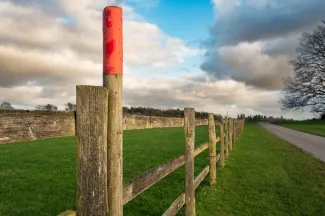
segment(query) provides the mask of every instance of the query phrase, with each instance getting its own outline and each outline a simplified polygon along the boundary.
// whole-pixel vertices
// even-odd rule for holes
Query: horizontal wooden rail
[[[184,155],[181,155],[166,162],[154,168],[149,170],[130,181],[125,183],[124,185],[123,192],[123,200],[124,204],[128,203],[129,201],[133,199],[151,186],[156,183],[175,170],[183,165],[184,165]]]
[[[126,204],[151,186],[153,185],[181,166],[184,165],[184,155],[181,155],[155,167],[140,175],[131,180],[131,181],[124,183],[123,192],[123,203]],[[194,157],[196,156],[208,148],[209,144],[210,143],[206,142],[198,146],[194,151]],[[217,136],[217,142],[219,137],[218,138]]]
[[[219,153],[216,157],[216,164],[220,159],[220,155]]]
[[[199,145],[199,146],[194,149],[194,158],[196,156],[205,150],[209,147],[209,143],[207,142],[204,143]]]
[[[199,145],[199,146],[194,149],[194,157],[195,157],[202,152],[208,148],[209,148],[209,144],[210,143],[206,142]],[[217,137],[216,140],[216,142],[219,142],[220,141],[220,137]]]
[[[185,193],[182,193],[172,204],[165,212],[162,216],[175,216],[177,213],[182,207],[185,203]]]
[[[56,216],[76,216],[76,211],[70,210],[68,210],[64,212]]]
[[[206,166],[203,170],[195,179],[194,184],[194,188],[196,189],[200,184],[209,172],[209,166],[210,165]]]

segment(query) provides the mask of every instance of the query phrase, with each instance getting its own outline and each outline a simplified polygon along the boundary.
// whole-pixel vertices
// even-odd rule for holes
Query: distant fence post
[[[194,175],[194,154],[195,132],[195,112],[194,108],[185,108],[184,111],[184,125],[185,147],[185,196],[186,212],[186,216],[194,216],[196,215],[195,206],[195,198]]]
[[[234,119],[234,130],[233,128],[234,132],[233,134],[234,136],[234,142],[235,142],[237,137],[236,132],[236,127],[237,129],[236,124],[237,119]]]
[[[209,138],[209,162],[210,180],[210,184],[212,185],[216,183],[216,138],[215,127],[214,114],[212,113],[210,113],[208,117]]]
[[[245,119],[242,119],[241,126],[241,134],[243,131],[244,127]]]
[[[108,124],[107,131],[108,129],[107,150],[107,165],[109,174],[107,179],[108,183],[108,194],[109,216],[123,216],[123,140],[122,111],[122,96],[123,60],[122,15],[122,8],[113,6],[108,6],[103,11],[103,80],[103,85],[108,88]]]
[[[236,139],[236,119],[234,119],[233,122],[233,126],[232,130],[233,129],[232,133],[233,135],[233,139],[232,137],[233,141],[233,145],[235,143]]]
[[[82,86],[78,85],[76,88],[77,95],[76,102],[77,106],[76,119],[76,136],[77,156],[76,160],[77,168],[77,194],[76,211],[78,216],[100,215],[104,216],[108,216],[107,185],[107,122],[108,92],[107,88],[96,86]]]
[[[232,127],[233,123],[233,119],[230,118],[229,121],[229,126],[228,124],[229,128],[228,126],[229,130],[228,132],[229,140],[230,151],[232,151],[233,144],[232,135],[232,130],[233,132]]]
[[[221,117],[221,121],[219,125],[220,125],[220,165],[223,166],[224,166],[225,157],[225,153],[224,138],[224,123],[222,118]]]
[[[225,148],[226,152],[225,156],[226,158],[229,154],[229,143],[228,136],[229,138],[228,130],[229,132],[228,127],[229,123],[228,118],[225,118],[224,124],[225,132],[224,130],[225,138],[225,146],[226,150]]]

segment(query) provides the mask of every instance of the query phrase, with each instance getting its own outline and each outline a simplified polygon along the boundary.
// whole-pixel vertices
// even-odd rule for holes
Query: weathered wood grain
[[[56,216],[76,216],[76,212],[72,210],[68,210],[64,212]]]
[[[100,215],[104,216],[108,215],[107,186],[107,112],[108,104],[107,102],[108,92],[107,88],[101,87],[78,85],[76,89],[77,93],[77,128],[76,134],[77,136],[76,142],[77,150],[77,198],[76,211],[78,216],[96,216]]]
[[[209,161],[210,179],[210,184],[212,185],[216,183],[216,141],[215,143],[216,137],[215,126],[214,115],[213,113],[209,113],[208,118],[209,137]],[[222,137],[221,140],[223,139]]]
[[[216,164],[220,159],[220,155],[219,153],[216,157]]]
[[[192,108],[185,108],[184,111],[184,126],[185,148],[185,190],[186,216],[194,216],[196,215],[195,206],[195,200],[194,177],[194,154],[195,132],[195,110]]]
[[[209,148],[209,142],[204,142],[206,143],[201,144],[197,147],[194,149],[194,157],[196,157],[196,156],[204,151]]]
[[[220,165],[223,166],[224,166],[225,157],[225,153],[224,138],[224,123],[222,122],[220,126],[220,138],[221,136],[220,145]]]
[[[229,150],[232,151],[233,145],[233,141],[232,136],[233,138],[232,134],[233,130],[232,129],[233,123],[233,119],[229,119],[229,136],[228,134],[229,138],[229,148],[230,146]]]
[[[194,184],[194,188],[196,189],[207,175],[209,172],[209,166],[206,166],[203,170],[195,179]]]
[[[184,155],[181,155],[166,162],[152,169],[151,169],[130,181],[125,183],[124,185],[123,194],[123,203],[126,204],[151,186],[156,183],[175,170],[183,165],[184,165]]]
[[[229,137],[228,130],[229,132],[228,128],[229,130],[228,126],[229,128],[229,123],[228,119],[225,119],[224,125],[225,131],[224,130],[225,138],[225,157],[228,157],[229,153],[229,139],[228,139]]]
[[[162,216],[175,216],[185,203],[185,193],[182,193],[172,204],[165,212]]]
[[[108,180],[108,197],[110,197],[109,202],[109,210],[111,216],[123,216],[123,123],[122,104],[123,100],[122,95],[122,86],[123,74],[114,74],[112,75],[104,75],[104,86],[107,87],[109,92],[108,97],[108,128],[107,126],[108,134],[107,145],[108,151],[107,158],[107,166],[109,171]]]

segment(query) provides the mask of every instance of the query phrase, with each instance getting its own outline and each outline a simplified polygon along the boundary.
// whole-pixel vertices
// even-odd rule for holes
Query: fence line
[[[123,183],[122,148],[123,133],[122,128],[122,73],[121,26],[122,14],[121,8],[115,7],[106,7],[104,11],[103,21],[104,25],[104,87],[77,85],[77,120],[76,124],[77,132],[77,198],[76,211],[66,211],[59,216],[70,216],[74,215],[83,216],[95,215],[100,216],[123,216],[123,206],[150,187],[180,167],[185,165],[185,192],[180,195],[162,215],[175,215],[185,205],[186,216],[195,216],[195,190],[209,173],[210,185],[216,184],[217,174],[216,166],[219,161],[220,166],[225,166],[225,159],[232,150],[235,141],[243,130],[244,120],[232,119],[220,119],[215,123],[214,114],[210,113],[208,120],[209,133],[208,141],[195,148],[195,108],[184,108],[184,154],[174,158],[140,175],[129,182]],[[209,147],[209,163],[196,178],[194,175],[194,157],[208,149]],[[220,142],[220,154],[216,152],[216,142]],[[216,135],[215,127],[217,123],[220,129],[218,138]],[[118,50],[113,54],[111,53],[117,46]]]
[[[223,167],[225,163],[225,159],[231,151],[233,143],[231,139],[236,140],[243,130],[244,120],[228,119],[224,119],[220,122],[215,123],[214,114],[209,114],[209,119],[208,123],[209,129],[209,142],[205,142],[194,148],[195,136],[195,121],[194,116],[195,110],[192,108],[185,108],[185,122],[184,126],[185,148],[185,153],[153,168],[129,181],[123,184],[123,206],[127,203],[159,181],[180,167],[187,163],[185,179],[186,191],[177,198],[166,211],[163,215],[175,215],[186,204],[186,215],[195,215],[195,190],[200,184],[206,176],[210,173],[210,185],[216,184],[216,164],[219,163]],[[107,91],[105,87],[85,86],[77,86],[77,102],[80,111],[77,112],[77,147],[78,151],[77,164],[77,209],[78,215],[93,215],[88,212],[96,213],[96,215],[110,215],[107,208],[108,198],[102,194],[106,194],[109,187],[104,179],[108,176],[104,166],[109,158],[103,157],[106,151],[105,146],[105,136],[108,137],[105,129],[108,122],[105,121],[107,112],[99,107],[108,103],[101,101],[107,95]],[[195,179],[194,177],[194,158],[209,148],[209,163]],[[59,216],[76,215],[75,211],[67,211]],[[214,125],[219,125],[220,130],[217,138]],[[216,153],[216,143],[220,142],[220,154]],[[98,172],[98,167],[104,169],[99,176]],[[94,132],[94,128],[100,128],[100,137],[97,129]],[[98,115],[102,115],[101,121],[98,121]],[[95,91],[98,96],[98,101],[94,95]],[[98,203],[101,203],[102,208],[98,208]],[[85,155],[91,156],[85,160]],[[93,105],[89,109],[89,103]],[[95,190],[97,194],[92,194]],[[88,125],[89,128],[83,129]],[[104,142],[97,142],[101,140]]]

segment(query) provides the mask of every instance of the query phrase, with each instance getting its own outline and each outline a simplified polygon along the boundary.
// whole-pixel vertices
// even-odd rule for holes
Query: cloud
[[[264,0],[259,4],[255,3],[261,1],[251,0],[240,6],[235,7],[232,13],[226,15],[218,18],[214,26],[211,30],[212,37],[218,37],[218,42],[221,44],[233,44],[241,42],[253,42],[259,40],[263,40],[281,36],[286,36],[295,33],[299,33],[305,30],[312,28],[324,18],[323,9],[325,6],[325,1],[321,0],[302,1],[298,0],[292,0],[284,1],[278,0],[268,1]],[[217,3],[214,7],[218,7]]]
[[[272,57],[264,53],[262,43],[258,42],[250,43],[243,42],[233,46],[224,46],[220,48],[216,48],[216,52],[209,56],[201,66],[202,70],[206,71],[216,77],[221,79],[229,77],[240,82],[253,86],[266,89],[278,89],[282,87],[282,79],[291,75],[292,71],[290,66],[288,63],[286,56],[279,55]],[[216,65],[216,58],[218,59],[218,63]]]
[[[221,114],[222,116],[228,115],[234,117],[241,113],[253,115],[258,114],[279,116],[282,114],[286,116],[292,116],[281,112],[278,106],[280,91],[276,90],[271,91],[258,89],[233,80],[216,80],[212,81],[202,80],[193,75],[188,74],[180,78],[147,78],[139,80],[135,77],[130,75],[125,79],[124,96],[124,101],[126,105],[133,105],[155,107],[166,109],[169,108],[177,108],[192,107],[199,111],[204,111]],[[301,115],[300,118],[306,117],[305,115]],[[155,82],[155,86],[150,84]],[[198,77],[202,76],[199,73]]]
[[[216,13],[216,18],[215,23],[210,32],[210,38],[202,42],[202,46],[206,48],[205,58],[200,67],[211,76],[220,79],[226,79],[230,78],[250,86],[254,86],[263,89],[270,89],[274,90],[282,88],[282,79],[292,75],[292,69],[288,62],[295,57],[295,50],[298,44],[301,33],[305,31],[309,31],[322,21],[325,1],[319,0],[306,1],[292,0],[287,1],[273,0],[253,0],[241,1],[235,4],[233,1],[225,6],[225,1],[219,0],[214,0],[214,5]]]
[[[13,1],[0,1],[0,17],[1,21],[0,30],[0,86],[1,90],[0,99],[12,101],[17,105],[29,105],[33,106],[39,103],[45,103],[50,100],[61,105],[75,97],[75,84],[86,84],[101,85],[102,81],[102,9],[107,5],[122,5],[124,13],[124,52],[125,66],[130,71],[141,68],[153,72],[165,71],[177,64],[181,63],[188,57],[194,56],[202,51],[187,46],[185,41],[168,35],[156,25],[148,22],[138,14],[134,12],[133,8],[120,1],[106,0],[93,1],[89,0],[83,0],[76,3],[72,0],[47,1],[29,0],[17,0]],[[31,89],[30,95],[26,96],[27,100],[20,96],[21,90]]]
[[[67,85],[70,83],[81,83],[89,77],[93,76],[95,71],[97,71],[96,75],[100,76],[99,68],[101,68],[99,64],[95,64],[93,61],[81,60],[77,58],[70,52],[64,52],[52,53],[37,51],[32,51],[20,50],[19,48],[13,47],[0,46],[0,63],[1,67],[0,80],[0,87],[4,87],[8,88],[18,86],[22,86],[27,84],[32,85],[52,86],[61,85]]]
[[[214,6],[214,10],[218,17],[219,16],[223,16],[233,12],[236,8],[240,6],[241,4],[239,0],[211,0],[211,2]]]
[[[276,108],[280,92],[276,89],[280,86],[278,80],[290,70],[285,65],[286,55],[293,45],[289,45],[287,35],[260,41],[231,43],[220,46],[214,42],[209,48],[203,66],[205,72],[183,63],[190,57],[202,54],[202,50],[192,48],[186,41],[169,35],[156,25],[149,22],[132,8],[128,1],[98,0],[100,1],[82,0],[77,4],[72,0],[51,0],[47,1],[33,0],[10,0],[0,2],[0,66],[0,101],[10,101],[14,106],[32,108],[39,104],[53,103],[62,109],[66,102],[75,102],[75,88],[76,84],[102,85],[102,8],[110,4],[117,4],[123,7],[124,15],[124,105],[147,106],[162,108],[176,108],[193,107],[200,111],[206,111],[235,117],[238,113],[277,115],[281,112]],[[243,6],[241,1],[218,1],[216,11],[219,15],[215,22],[224,22]],[[255,9],[265,8],[269,1],[255,1],[249,0]],[[183,70],[180,76],[174,73],[172,78],[166,73],[176,68],[185,68],[190,71]],[[210,38],[216,41],[220,39],[214,35]],[[271,74],[274,70],[279,71],[275,74]]]

